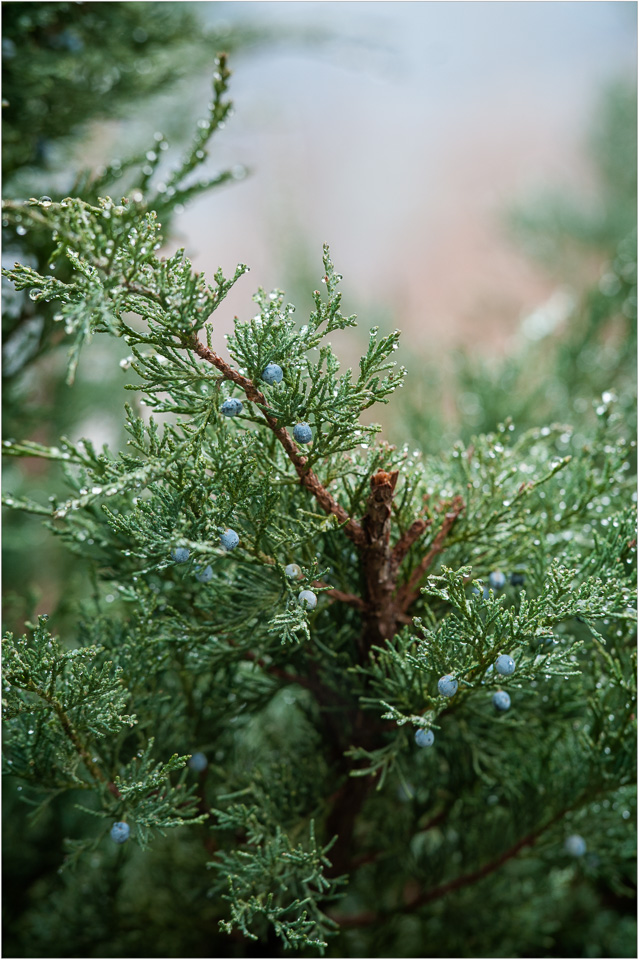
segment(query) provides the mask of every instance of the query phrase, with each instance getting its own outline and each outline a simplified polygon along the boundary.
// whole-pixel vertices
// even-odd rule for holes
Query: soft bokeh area
[[[292,301],[307,309],[321,273],[321,244],[328,241],[337,266],[345,275],[345,296],[366,327],[373,321],[403,330],[410,354],[435,352],[468,341],[485,354],[504,349],[522,317],[555,292],[557,278],[533,264],[509,234],[505,217],[515,203],[529,202],[552,188],[594,208],[601,199],[585,141],[603,90],[611,81],[633,80],[636,70],[636,7],[628,3],[334,3],[239,3],[198,3],[197,12],[205,22],[262,32],[264,38],[232,58],[235,114],[211,155],[210,167],[244,163],[251,171],[245,182],[200,198],[180,216],[177,229],[197,268],[210,273],[220,264],[229,272],[238,261],[250,264],[251,273],[233,294],[220,321],[230,330],[232,314],[249,312],[251,292],[258,286],[284,288]],[[211,81],[205,71],[181,86],[178,109],[194,117],[204,111]],[[155,110],[111,129],[113,149],[124,150],[132,134],[162,123],[170,111]],[[100,136],[95,155],[97,161],[106,144]]]

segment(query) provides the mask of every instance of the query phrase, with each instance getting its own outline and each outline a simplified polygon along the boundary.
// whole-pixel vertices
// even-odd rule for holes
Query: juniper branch
[[[370,478],[371,492],[368,499],[366,513],[362,522],[366,534],[367,542],[363,557],[363,570],[368,608],[365,617],[364,635],[360,641],[361,653],[366,656],[371,646],[393,636],[396,631],[395,606],[391,597],[395,586],[390,545],[391,519],[391,505],[399,473],[398,471],[388,472],[381,469]]]
[[[268,413],[268,403],[263,394],[257,389],[252,381],[235,370],[218,355],[194,336],[188,343],[189,347],[203,359],[212,364],[228,379],[235,383],[245,392],[247,399],[260,407],[266,423],[281,444],[297,473],[301,484],[309,490],[326,513],[334,515],[340,521],[347,536],[360,548],[364,545],[364,533],[360,525],[350,517],[344,509],[325,488],[317,476],[307,465],[307,458],[298,453],[296,445],[286,429],[279,426],[276,419]]]
[[[109,780],[93,759],[90,753],[81,740],[68,715],[58,700],[51,694],[37,686],[33,681],[29,680],[24,684],[23,688],[37,695],[51,706],[55,713],[65,734],[72,744],[76,752],[93,778],[97,781],[106,785],[108,790],[118,799],[122,796],[116,785]],[[15,686],[21,686],[13,680]]]
[[[540,827],[523,837],[500,855],[476,870],[470,872],[422,893],[409,902],[394,908],[393,915],[411,913],[434,900],[439,899],[459,889],[477,882],[495,871],[519,854],[521,850],[536,843],[540,836],[569,812],[573,805],[561,810]],[[370,911],[365,911],[349,916],[331,915],[333,919],[343,928],[356,928],[370,925],[385,920],[383,914]]]

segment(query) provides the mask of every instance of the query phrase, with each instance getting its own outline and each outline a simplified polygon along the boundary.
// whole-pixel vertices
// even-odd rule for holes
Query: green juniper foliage
[[[133,220],[150,206],[161,215],[165,231],[184,204],[204,192],[242,179],[247,171],[240,165],[216,170],[206,167],[212,137],[224,124],[232,108],[226,94],[228,72],[224,56],[214,68],[206,31],[194,32],[193,20],[182,12],[166,10],[174,5],[161,4],[162,10],[151,26],[149,37],[161,32],[158,42],[142,43],[146,56],[143,90],[134,85],[139,97],[162,85],[170,60],[172,73],[185,72],[175,61],[181,56],[192,70],[203,58],[193,38],[206,50],[206,71],[213,76],[213,94],[205,116],[200,117],[188,148],[179,153],[164,133],[150,131],[142,149],[130,157],[117,158],[95,171],[69,169],[52,150],[52,159],[32,160],[16,166],[10,162],[11,151],[5,151],[5,196],[43,195],[45,203],[63,198],[69,193],[95,204],[101,193],[124,190]],[[57,374],[67,340],[54,303],[36,299],[3,280],[3,435],[36,434],[42,442],[52,444],[61,433],[79,435],[82,421],[99,419],[116,438],[121,435],[117,417],[108,414],[118,378],[118,341],[106,345],[91,359],[104,365],[98,378],[86,366],[72,392]],[[4,39],[29,48],[29,56],[19,60],[20,77],[47,105],[47,115],[67,110],[67,101],[73,104],[76,120],[112,111],[126,99],[126,88],[117,85],[107,100],[97,98],[76,75],[87,57],[95,71],[111,69],[112,46],[101,64],[95,48],[95,30],[106,32],[126,60],[131,44],[140,47],[140,4],[72,5],[71,15],[81,20],[86,46],[69,52],[48,42],[55,21],[57,31],[75,29],[67,18],[66,4],[13,4],[4,24]],[[56,612],[73,620],[73,601],[87,589],[85,566],[71,554],[56,554],[54,545],[39,541],[47,573],[36,584],[24,544],[38,537],[30,516],[13,514],[5,524],[5,616],[14,627],[34,615],[38,596],[52,591],[62,597]],[[66,257],[53,259],[56,243],[49,232],[31,228],[23,220],[20,201],[12,216],[3,216],[4,265],[16,260],[63,282],[70,280],[73,267]],[[5,143],[19,137],[25,114],[10,111],[19,66],[11,56],[3,64],[4,91],[7,102],[4,119]],[[41,488],[39,473],[17,470],[10,477],[11,486],[24,497]],[[57,71],[72,70],[74,81],[70,88],[50,81]],[[59,479],[49,471],[44,484],[52,495],[64,491]],[[64,144],[67,127],[49,131]],[[187,31],[190,37],[189,56],[184,54]],[[157,125],[166,128],[167,117],[158,117]],[[170,44],[164,33],[172,31]]]
[[[433,456],[380,441],[366,410],[388,401],[405,377],[393,360],[399,333],[381,337],[374,328],[358,370],[343,371],[327,337],[356,323],[341,310],[340,277],[324,247],[322,276],[310,316],[298,322],[282,291],[257,291],[255,316],[236,320],[226,359],[214,322],[228,292],[248,271],[196,275],[183,249],[161,257],[163,206],[152,172],[124,200],[103,196],[6,202],[3,217],[51,239],[53,271],[18,262],[5,276],[38,303],[52,303],[69,348],[68,379],[82,366],[84,344],[97,335],[124,340],[130,355],[123,365],[133,397],[125,415],[126,449],[118,453],[62,437],[56,446],[10,436],[3,444],[7,456],[59,462],[68,492],[48,503],[6,492],[7,506],[46,517],[47,528],[89,567],[93,586],[75,630],[60,638],[45,616],[4,641],[5,764],[33,812],[33,826],[63,822],[66,855],[55,849],[62,875],[42,878],[47,894],[29,908],[27,949],[76,955],[200,956],[212,950],[250,956],[253,939],[313,956],[552,955],[552,943],[583,913],[591,943],[632,955],[631,922],[598,908],[604,890],[617,907],[633,894],[636,698],[634,579],[636,542],[631,466],[635,447],[611,390],[594,401],[596,427],[570,455],[571,427],[553,423],[517,433],[511,421]],[[221,61],[212,116],[218,120],[227,76]],[[130,839],[116,846],[108,835],[115,821],[130,825]],[[292,431],[299,422],[311,426],[312,443],[296,444]],[[449,674],[459,685],[453,697],[438,693],[438,680]],[[576,833],[589,851],[578,858],[563,844]],[[282,368],[282,382],[269,384],[261,376],[271,362]],[[219,412],[229,398],[241,399],[243,411],[232,418]],[[199,772],[187,766],[188,757],[203,750],[209,764]],[[509,677],[493,668],[503,653],[516,662]],[[306,589],[317,595],[317,607],[308,610],[298,597]],[[511,709],[496,710],[493,695],[507,692]],[[434,732],[432,746],[417,746],[418,730]],[[220,538],[230,528],[240,544],[227,550]],[[503,571],[504,586],[492,587],[488,575]],[[595,956],[582,938],[577,954]]]

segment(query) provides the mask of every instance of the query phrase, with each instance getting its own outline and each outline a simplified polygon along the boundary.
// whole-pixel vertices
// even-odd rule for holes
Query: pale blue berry
[[[430,747],[434,742],[434,733],[430,730],[425,730],[420,728],[415,733],[415,740],[418,746],[423,747]]]
[[[203,752],[195,752],[187,762],[188,767],[197,772],[202,772],[208,767],[208,760],[206,756]]]
[[[290,563],[285,568],[285,574],[287,578],[293,579],[297,579],[301,576],[302,572],[300,566],[295,563]]]
[[[317,596],[311,590],[302,590],[298,596],[298,600],[303,609],[308,610],[313,610],[317,604]]]
[[[306,423],[297,423],[293,429],[293,436],[297,443],[304,444],[309,444],[312,440],[312,431],[310,426]]]
[[[504,691],[497,691],[493,696],[492,701],[495,708],[501,711],[507,711],[511,705],[511,700],[509,694]]]
[[[586,843],[583,837],[575,833],[567,838],[564,845],[567,852],[572,856],[577,858],[582,857],[585,853],[587,848]]]
[[[220,541],[223,548],[228,551],[235,549],[239,544],[240,540],[238,534],[230,528],[227,528],[221,536]]]
[[[283,372],[281,367],[274,363],[269,363],[262,373],[261,377],[263,381],[270,385],[281,382],[283,378]]]
[[[220,412],[227,417],[233,417],[239,415],[243,409],[243,404],[238,398],[229,398],[223,402],[220,408]]]
[[[130,835],[130,826],[125,822],[115,822],[110,832],[111,839],[116,843],[121,844],[127,841]]]
[[[514,660],[510,657],[502,653],[495,662],[495,668],[500,675],[509,676],[513,674],[516,666]]]
[[[213,577],[213,571],[211,566],[207,565],[204,569],[200,568],[202,567],[196,568],[195,575],[196,579],[200,582],[204,583],[208,583]]]
[[[172,559],[177,563],[183,563],[189,560],[190,552],[188,548],[182,547],[177,547],[172,550],[171,555]]]
[[[458,687],[458,681],[450,674],[440,678],[438,682],[438,691],[440,695],[447,697],[451,697],[456,694]]]
[[[494,571],[489,574],[489,582],[491,587],[495,590],[502,590],[506,583],[506,577],[500,570]]]

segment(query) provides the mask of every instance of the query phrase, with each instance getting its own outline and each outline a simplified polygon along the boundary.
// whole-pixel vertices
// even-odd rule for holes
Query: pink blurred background
[[[636,5],[632,3],[409,2],[205,3],[207,17],[308,31],[314,25],[336,37],[314,47],[267,46],[237,63],[232,88],[237,112],[220,139],[226,159],[246,163],[254,172],[241,185],[202,199],[182,215],[179,226],[199,268],[209,272],[220,263],[228,271],[241,259],[252,268],[228,306],[228,313],[251,311],[249,296],[258,284],[288,290],[300,258],[310,267],[315,287],[321,275],[321,243],[329,241],[336,266],[344,275],[346,309],[358,309],[362,324],[383,314],[420,349],[449,346],[468,337],[485,342],[488,350],[501,349],[522,317],[553,292],[553,279],[536,267],[514,246],[503,224],[506,207],[549,185],[592,192],[592,179],[584,148],[584,136],[602,86],[612,79],[636,74]]]
[[[252,171],[246,179],[200,198],[179,215],[177,238],[199,269],[210,275],[221,265],[228,276],[239,261],[252,267],[215,319],[219,335],[232,330],[232,316],[253,314],[252,294],[258,286],[283,288],[304,316],[322,273],[321,244],[328,241],[337,268],[344,276],[344,310],[357,313],[364,329],[379,321],[384,329],[400,328],[416,353],[445,350],[466,340],[487,353],[503,352],[525,316],[555,293],[556,278],[529,260],[508,235],[504,215],[512,202],[529,200],[548,186],[582,193],[587,203],[597,200],[584,140],[602,88],[612,80],[636,77],[636,3],[630,2],[205,2],[195,5],[202,20],[222,34],[241,25],[269,30],[275,39],[236,51],[230,58],[235,115],[213,141],[208,170],[244,163]],[[103,158],[106,138],[114,153],[161,126],[171,109],[192,120],[206,114],[211,74],[206,71],[149,114],[102,128],[94,143],[96,157]],[[353,362],[360,344],[346,338],[346,360]]]

